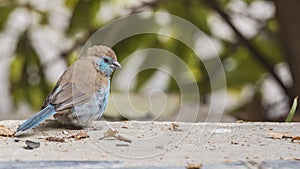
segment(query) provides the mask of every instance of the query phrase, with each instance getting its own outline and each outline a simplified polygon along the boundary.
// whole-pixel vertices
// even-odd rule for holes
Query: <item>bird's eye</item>
[[[107,63],[108,61],[108,59],[106,58],[104,58],[104,62]]]

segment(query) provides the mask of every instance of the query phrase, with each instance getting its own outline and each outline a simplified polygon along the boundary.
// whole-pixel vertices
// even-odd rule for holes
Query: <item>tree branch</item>
[[[136,6],[128,8],[131,12],[128,14],[133,14],[142,12],[147,8],[152,8],[152,9],[156,7],[161,3],[164,1],[160,0],[153,0],[155,1],[147,2],[143,1],[139,6]]]
[[[269,62],[260,51],[251,44],[249,40],[245,38],[242,34],[234,25],[231,21],[231,20],[228,14],[225,13],[220,7],[217,1],[215,0],[204,0],[206,4],[218,13],[226,22],[232,29],[238,37],[243,44],[248,48],[254,58],[255,59],[269,72],[281,87],[289,98],[291,99],[293,95],[292,94],[289,88],[284,85],[284,84],[276,73],[273,67],[275,67],[273,65],[269,63]]]

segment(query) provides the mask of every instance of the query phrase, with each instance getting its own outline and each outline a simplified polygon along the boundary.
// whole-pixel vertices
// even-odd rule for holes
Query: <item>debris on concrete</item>
[[[35,149],[39,147],[40,147],[40,142],[30,141],[32,140],[26,140],[25,142],[26,146],[23,148],[28,149],[30,150]]]
[[[130,140],[126,138],[121,135],[118,134],[118,130],[116,130],[109,128],[105,133],[104,131],[104,136],[101,138],[99,139],[101,140],[105,138],[113,137],[121,141],[125,141],[126,142],[131,143],[131,140]]]
[[[300,136],[296,136],[292,138],[291,141],[292,142],[296,142],[300,143]]]
[[[9,128],[5,126],[1,125],[0,126],[0,136],[9,137],[11,137],[15,135],[15,131],[13,131]]]
[[[83,131],[78,131],[80,132],[72,134],[66,138],[74,138],[76,140],[80,140],[84,138],[88,138],[89,136],[87,132]]]
[[[169,129],[173,131],[181,131],[181,129],[179,129],[179,125],[174,123],[171,123],[171,127]]]
[[[270,133],[267,133],[268,137],[275,139],[280,139],[289,138],[293,138],[294,136],[294,135],[288,132],[282,132],[284,133],[279,132],[275,133],[274,132]]]
[[[202,164],[200,163],[195,163],[197,164],[193,163],[190,163],[186,165],[186,169],[201,169],[202,168]]]
[[[46,140],[50,142],[64,142],[66,141],[62,138],[56,137],[50,137],[52,136],[46,138]]]

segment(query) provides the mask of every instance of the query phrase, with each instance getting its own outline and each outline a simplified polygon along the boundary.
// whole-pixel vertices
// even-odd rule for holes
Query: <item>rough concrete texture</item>
[[[300,136],[300,124],[296,123],[189,123],[171,122],[138,122],[134,121],[122,122],[110,122],[100,121],[96,122],[90,127],[83,129],[90,137],[77,140],[65,137],[83,130],[77,130],[67,129],[53,121],[48,121],[32,130],[24,133],[20,133],[15,137],[0,137],[0,161],[36,161],[41,160],[86,161],[103,161],[112,162],[117,167],[148,167],[185,166],[189,164],[203,164],[204,166],[214,164],[222,164],[238,162],[242,162],[251,168],[257,168],[263,161],[270,160],[300,160],[300,145],[298,141],[291,142],[291,138],[272,139],[270,133],[275,133],[279,134],[288,132],[293,136]],[[131,143],[119,140],[115,138],[103,138],[104,134],[110,128],[117,130],[119,135],[131,140]],[[32,150],[25,149],[25,140],[29,140],[40,142],[40,147]],[[0,125],[6,126],[14,130],[23,121],[1,121]],[[45,139],[50,136],[55,137],[64,138],[65,142],[51,142]]]

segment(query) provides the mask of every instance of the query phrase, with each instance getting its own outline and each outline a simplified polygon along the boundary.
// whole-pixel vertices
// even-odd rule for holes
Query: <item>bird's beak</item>
[[[121,68],[121,66],[119,62],[118,61],[114,61],[110,66],[110,68],[116,69],[117,68]]]

